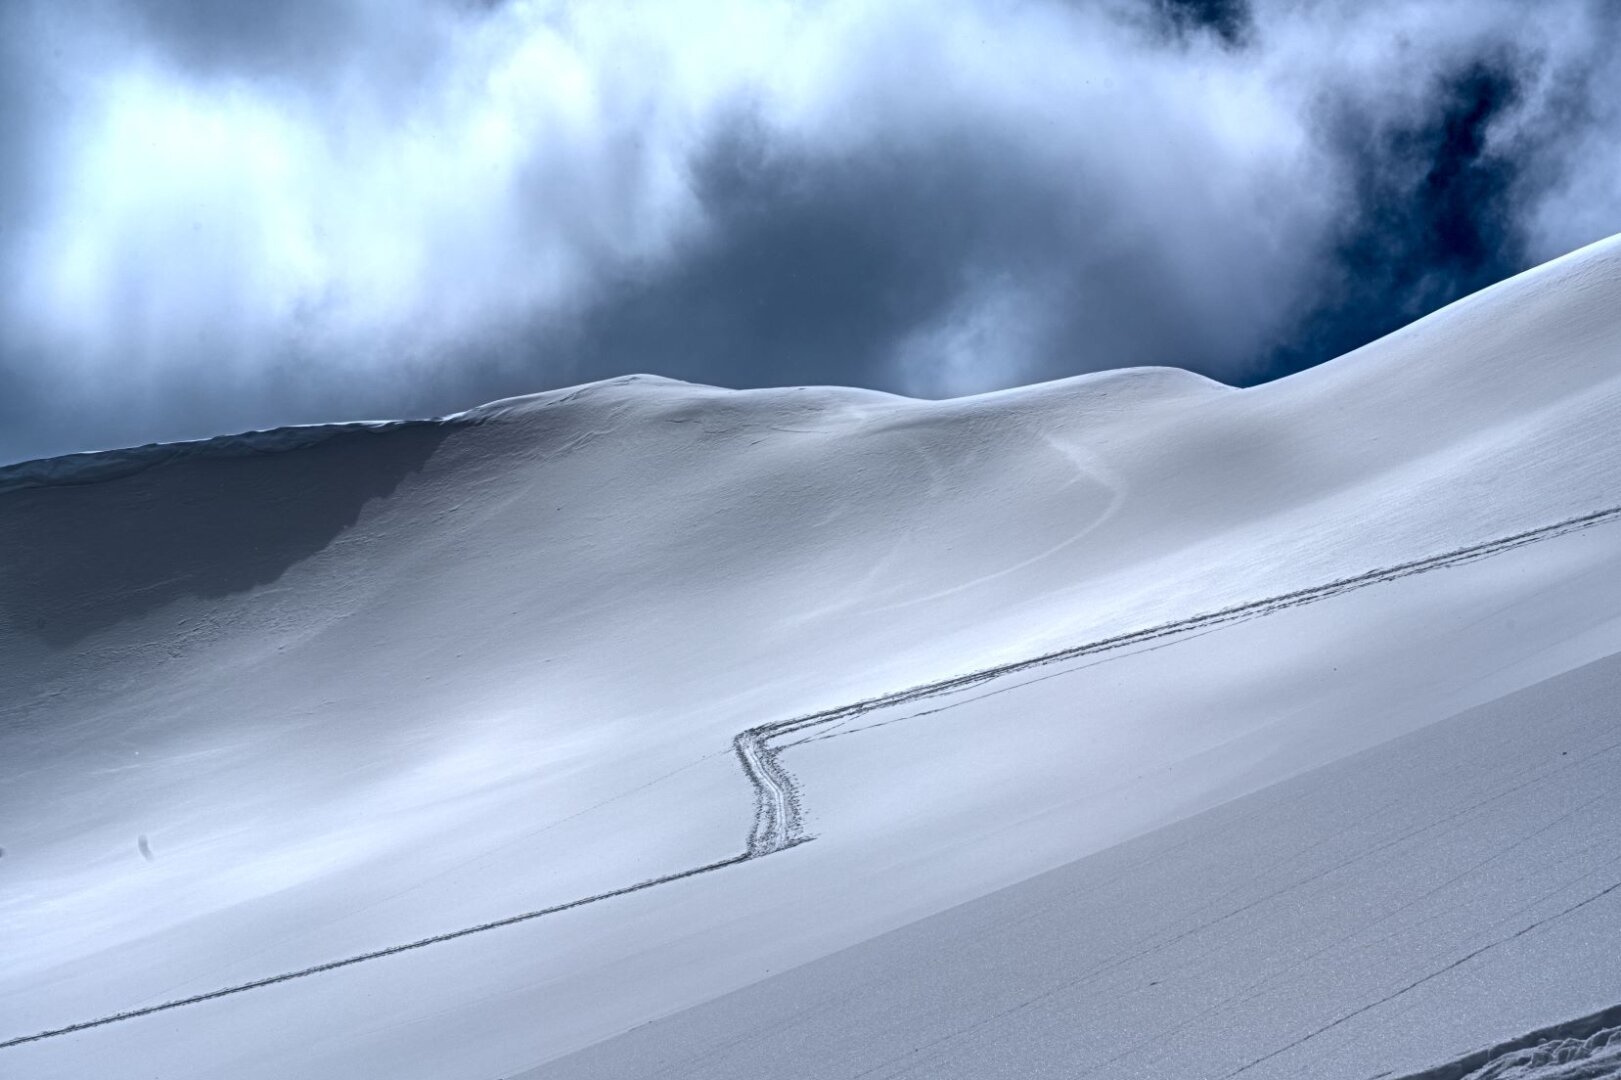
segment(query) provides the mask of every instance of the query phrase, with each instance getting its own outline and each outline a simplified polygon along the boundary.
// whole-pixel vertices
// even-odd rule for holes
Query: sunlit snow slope
[[[1456,550],[1621,506],[1621,243],[1610,240],[1503,284],[1318,370],[1242,392],[1172,369],[1136,369],[936,404],[841,388],[730,392],[640,376],[498,403],[441,422],[307,429],[0,469],[0,1043],[569,902],[741,854],[758,808],[731,741],[743,729]],[[496,1077],[543,1062],[1621,651],[1621,523],[1606,519],[1476,560],[1011,676],[930,704],[902,703],[782,752],[812,843],[555,915],[160,1013],[0,1048],[0,1076]]]

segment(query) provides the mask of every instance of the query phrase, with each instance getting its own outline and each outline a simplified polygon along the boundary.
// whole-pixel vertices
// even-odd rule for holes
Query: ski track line
[[[826,710],[747,728],[733,738],[734,753],[755,793],[755,816],[744,851],[731,857],[571,901],[320,964],[153,1005],[136,1008],[0,1041],[2,1050],[271,986],[521,923],[723,869],[774,854],[813,839],[804,833],[799,784],[778,760],[783,749],[772,740],[812,728],[838,723],[879,709],[951,693],[1029,670],[1310,604],[1365,587],[1485,559],[1520,547],[1621,519],[1619,505],[1503,537],[1293,591],[1235,605],[889,693]]]

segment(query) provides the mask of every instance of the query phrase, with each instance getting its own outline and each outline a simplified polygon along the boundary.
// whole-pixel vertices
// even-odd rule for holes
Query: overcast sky
[[[1338,355],[1452,299],[1621,228],[1621,5],[1599,0],[1343,0],[890,0],[483,3],[472,0],[5,0],[0,18],[0,461],[289,423],[443,413],[500,397],[641,370],[734,387],[839,382],[937,398],[1131,364],[1179,365],[1238,385],[1266,380]]]

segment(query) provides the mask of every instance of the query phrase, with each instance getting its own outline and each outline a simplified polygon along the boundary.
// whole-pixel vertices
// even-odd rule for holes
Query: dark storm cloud
[[[825,383],[864,385],[898,392],[943,393],[989,389],[1015,378],[1033,380],[1116,366],[1173,362],[1201,371],[1221,373],[1233,350],[1259,339],[1237,305],[1213,304],[1197,318],[1198,301],[1174,285],[1175,261],[1160,246],[1107,237],[1110,202],[1104,195],[1076,204],[1075,177],[1063,182],[1014,147],[948,139],[853,160],[773,159],[756,125],[742,124],[716,141],[697,172],[699,191],[713,225],[710,237],[667,268],[614,283],[586,315],[557,335],[542,362],[573,364],[573,378],[597,378],[642,364],[671,376],[737,386]],[[955,320],[1001,290],[1017,294],[1005,318],[1018,326],[987,326],[983,345],[1001,350],[1001,362],[955,373],[937,368]]]
[[[1084,262],[1085,231],[1066,219],[1070,202],[1037,167],[1006,147],[945,142],[853,160],[772,159],[755,127],[746,125],[716,141],[697,172],[698,189],[713,226],[709,237],[668,268],[614,284],[563,338],[561,352],[578,365],[578,377],[598,377],[631,362],[657,366],[666,374],[736,386],[829,382],[918,391],[917,374],[896,366],[897,354],[919,330],[945,321],[992,282],[1017,282],[1021,292],[1063,292]],[[1112,293],[1141,291],[1120,313],[1140,307],[1158,279],[1122,285],[1131,268],[1116,263]],[[1112,352],[1092,357],[1090,367],[1142,359],[1156,350],[1145,347],[1136,354]],[[1099,297],[1076,293],[1074,306],[1099,315]],[[1041,335],[1057,339],[1074,312]],[[1091,342],[1131,339],[1131,333],[1099,334]],[[1022,373],[1031,378],[1053,373],[1040,365]]]
[[[1526,227],[1519,215],[1533,147],[1491,148],[1486,137],[1493,121],[1514,106],[1518,91],[1513,63],[1477,61],[1441,80],[1426,114],[1388,130],[1376,130],[1368,117],[1354,113],[1337,118],[1335,138],[1350,166],[1355,200],[1330,255],[1334,279],[1288,343],[1277,351],[1263,378],[1300,370],[1358,347],[1452,301],[1529,267]]]
[[[809,383],[851,384],[934,397],[1118,366],[1169,362],[1221,374],[1233,355],[1258,346],[1270,325],[1251,294],[1253,281],[1287,277],[1294,260],[1275,257],[1269,272],[1249,245],[1249,230],[1213,227],[1193,257],[1167,245],[1176,222],[1129,221],[1130,201],[1084,175],[1059,173],[1015,138],[977,136],[952,128],[854,156],[779,151],[759,121],[745,114],[721,127],[696,162],[692,179],[709,227],[677,260],[605,281],[593,303],[570,319],[553,319],[522,336],[524,355],[508,361],[503,390],[531,390],[548,372],[573,382],[647,368],[669,376],[739,387]],[[1207,253],[1257,260],[1248,279],[1224,283],[1193,262]]]
[[[1620,96],[1614,6],[1571,0],[1529,8],[1502,0],[1348,4],[1177,0],[730,3],[595,4],[406,0],[234,5],[202,0],[126,0],[76,9],[23,1],[0,7],[0,459],[278,423],[451,411],[492,398],[638,370],[734,386],[835,382],[940,396],[1129,364],[1179,364],[1231,382],[1253,382],[1317,363],[1525,266],[1621,228]]]
[[[1426,87],[1421,110],[1391,121],[1354,102],[1336,102],[1326,110],[1325,138],[1344,165],[1352,194],[1325,257],[1326,276],[1283,342],[1256,375],[1259,380],[1290,374],[1357,348],[1441,307],[1528,268],[1558,251],[1540,250],[1533,210],[1581,167],[1571,160],[1571,135],[1594,126],[1591,60],[1580,55],[1563,57],[1558,71],[1547,71],[1548,58],[1528,55],[1509,42],[1486,48],[1436,73]],[[1621,216],[1608,227],[1621,230]]]
[[[1241,45],[1248,39],[1253,28],[1252,14],[1248,0],[1151,0],[1151,6],[1174,34],[1182,35],[1202,30],[1211,33],[1229,45]]]
[[[932,175],[901,159],[871,158],[851,163],[768,159],[758,129],[745,123],[717,140],[695,170],[696,189],[713,225],[709,235],[670,267],[614,284],[572,330],[571,352],[590,376],[612,370],[627,357],[657,364],[672,376],[737,385],[782,382],[860,383],[881,369],[889,350],[907,331],[944,310],[957,290],[965,260],[984,251],[986,234],[998,228],[983,212],[1002,208],[978,163],[958,162],[950,173]]]

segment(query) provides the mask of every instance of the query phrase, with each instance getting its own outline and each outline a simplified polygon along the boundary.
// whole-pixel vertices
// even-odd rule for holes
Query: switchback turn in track
[[[754,821],[744,850],[734,856],[575,900],[308,967],[149,1006],[132,1009],[0,1041],[1,1050],[258,989],[509,926],[763,858],[810,839],[803,831],[799,786],[778,760],[785,747],[775,744],[782,737],[838,723],[875,710],[955,692],[1035,668],[1150,643],[1176,635],[1258,617],[1324,600],[1361,588],[1488,558],[1524,546],[1621,519],[1621,505],[1565,519],[1556,523],[1294,591],[1263,598],[859,701],[832,709],[746,728],[733,739],[733,751],[756,796]]]

